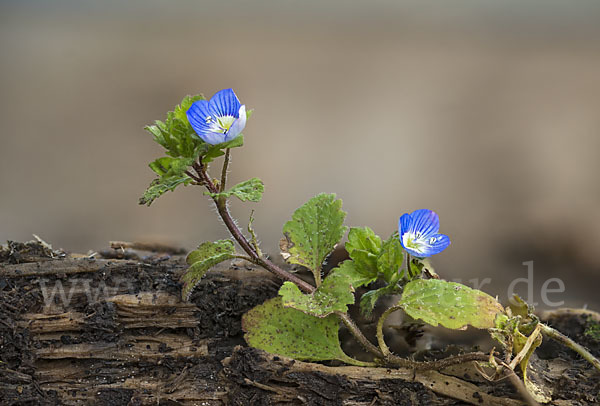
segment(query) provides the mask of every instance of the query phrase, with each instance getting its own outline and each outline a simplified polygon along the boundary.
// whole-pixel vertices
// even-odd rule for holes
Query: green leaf
[[[215,242],[206,242],[199,245],[197,249],[188,254],[186,261],[190,266],[180,279],[183,283],[182,292],[182,298],[187,301],[191,293],[194,288],[200,281],[206,272],[212,267],[226,260],[234,258],[235,251],[233,242],[230,240],[219,240]]]
[[[421,276],[423,273],[430,279],[440,279],[438,274],[435,271],[431,263],[429,258],[419,258],[411,257],[410,263],[410,267],[409,278],[411,280]]]
[[[244,138],[241,134],[233,139],[224,143],[213,145],[205,143],[202,144],[198,151],[198,155],[202,156],[202,163],[206,164],[212,162],[216,158],[221,156],[225,154],[225,149],[230,148],[242,147],[244,142]]]
[[[342,203],[340,199],[336,200],[335,194],[319,194],[310,200],[294,212],[292,219],[285,224],[283,230],[286,239],[285,250],[285,257],[289,263],[302,265],[312,270],[316,280],[320,280],[321,265],[347,230],[343,223],[346,213],[341,210]]]
[[[293,308],[283,307],[281,297],[276,297],[252,309],[242,317],[242,328],[246,333],[244,337],[248,345],[271,353],[302,360],[312,361],[337,360],[348,362],[349,358],[341,349],[338,336],[339,324],[339,319],[334,315],[322,318],[311,316]]]
[[[148,166],[159,176],[163,176],[167,174],[171,165],[171,161],[176,158],[168,157],[163,157],[158,159],[157,159],[149,164]]]
[[[531,306],[527,303],[518,295],[514,294],[512,298],[509,299],[509,307],[513,316],[520,316],[524,319],[530,319],[534,311],[533,306]]]
[[[499,313],[496,317],[494,323],[494,327],[489,329],[491,337],[499,342],[505,350],[509,348],[512,353],[512,338],[508,337],[512,335],[512,331],[515,325],[518,325],[518,318],[510,318],[504,313]]]
[[[382,245],[381,239],[368,227],[360,228],[354,227],[350,229],[348,236],[348,241],[345,246],[350,256],[354,261],[357,268],[364,274],[372,275],[376,277],[378,272],[377,265],[377,261]]]
[[[390,295],[399,293],[402,290],[394,284],[377,289],[368,291],[361,296],[360,303],[360,309],[363,315],[370,316],[378,300],[382,297],[386,295]]]
[[[182,101],[179,105],[175,107],[173,114],[173,118],[186,122],[188,121],[187,116],[187,110],[191,107],[193,103],[199,100],[205,100],[205,97],[202,95],[197,95],[191,96],[187,95]]]
[[[397,233],[394,233],[388,240],[383,243],[379,256],[377,259],[377,269],[383,276],[387,283],[395,283],[400,279],[402,275],[399,275],[399,270],[403,264],[403,249],[398,238]]]
[[[192,158],[182,158],[162,157],[150,163],[149,166],[157,175],[161,176],[179,176],[184,174],[187,169],[194,161]]]
[[[247,201],[258,202],[261,200],[264,189],[264,185],[262,181],[258,178],[253,178],[238,184],[229,190],[225,192],[219,193],[213,193],[205,192],[205,194],[209,195],[214,198],[224,197],[227,198],[233,195],[240,199],[243,202]]]
[[[165,193],[169,191],[173,191],[176,187],[182,184],[187,185],[193,181],[186,175],[182,176],[167,176],[156,179],[153,180],[148,188],[143,195],[139,200],[139,204],[144,205],[150,206],[152,202]]]
[[[198,152],[201,145],[205,144],[195,133],[187,119],[186,112],[193,103],[198,100],[205,99],[202,95],[187,96],[182,100],[181,104],[175,107],[174,111],[168,112],[165,122],[158,120],[153,124],[144,128],[153,136],[154,140],[167,150],[167,154],[173,157],[181,157],[194,159],[198,156]]]
[[[356,289],[364,285],[368,285],[369,283],[374,282],[377,278],[377,273],[372,272],[368,269],[363,268],[356,266],[355,262],[351,260],[346,260],[337,267],[331,270],[329,274],[328,278],[332,275],[340,274],[345,276],[348,280],[354,289]]]
[[[367,285],[377,279],[377,273],[371,272],[360,267],[357,267],[355,262],[352,260],[346,260],[337,267],[332,270],[331,271],[328,277],[329,278],[333,275],[339,274],[345,276],[354,289],[364,285]]]
[[[381,238],[374,233],[373,230],[368,227],[361,228],[355,227],[351,227],[348,236],[348,241],[345,246],[345,247],[351,258],[355,251],[360,250],[366,251],[375,255],[377,255],[381,249],[382,243]]]
[[[336,311],[347,313],[347,305],[354,303],[354,299],[353,289],[348,277],[340,273],[336,274],[331,274],[323,280],[323,283],[311,294],[303,294],[293,282],[285,282],[279,290],[279,294],[282,298],[282,302],[285,307],[291,307],[307,314],[319,317],[325,317]]]
[[[411,258],[410,262],[409,279],[414,279],[421,275],[423,271],[424,265],[424,263],[418,258]]]
[[[481,329],[493,328],[496,315],[504,310],[498,301],[489,295],[481,291],[472,289],[462,284],[435,279],[426,280],[418,279],[406,284],[399,305],[413,318],[420,319],[429,324],[435,326],[439,324],[450,329],[462,329],[469,325]]]
[[[159,178],[152,181],[149,187],[144,194],[139,200],[139,204],[144,204],[150,206],[153,201],[168,191],[172,191],[178,186],[182,184],[187,185],[192,182],[191,178],[185,174],[187,167],[193,163],[193,158],[184,158],[162,157],[149,164],[150,168],[159,175]]]

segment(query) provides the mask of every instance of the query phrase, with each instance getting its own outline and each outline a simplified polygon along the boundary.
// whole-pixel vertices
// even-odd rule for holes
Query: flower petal
[[[410,214],[406,213],[400,217],[398,226],[400,238],[402,241],[402,236],[407,232],[409,231],[412,223],[411,216]]]
[[[435,212],[425,209],[419,209],[409,214],[407,213],[401,216],[399,222],[399,237],[402,247],[410,254],[416,257],[423,258],[434,255],[442,251],[449,246],[450,240],[448,236],[438,233],[439,227],[439,217]]]
[[[435,241],[429,244],[430,250],[429,249],[430,254],[428,256],[437,254],[441,252],[447,248],[450,244],[450,239],[447,235],[441,234],[437,234],[431,237],[430,238],[430,242],[432,238],[435,238]]]
[[[412,223],[409,230],[415,233],[419,232],[422,236],[428,236],[437,233],[439,229],[439,219],[438,215],[434,212],[430,210],[426,209],[419,209],[410,214]]]
[[[239,110],[238,114],[239,118],[234,121],[226,135],[226,141],[233,139],[238,136],[242,132],[245,127],[247,118],[245,107],[245,105],[242,105]]]
[[[232,89],[225,89],[218,92],[210,99],[209,104],[210,113],[219,117],[228,116],[232,116],[238,118],[241,104],[239,100],[236,95]]]
[[[206,131],[201,134],[198,134],[200,138],[204,141],[209,144],[214,145],[222,143],[226,141],[225,136],[223,133],[216,132],[210,131]]]
[[[211,127],[206,123],[206,119],[209,115],[208,101],[204,100],[199,100],[194,102],[187,111],[186,114],[191,125],[194,130],[198,133],[205,131]]]
[[[213,145],[221,143],[225,141],[224,134],[213,131],[213,125],[207,122],[206,118],[210,115],[209,108],[209,103],[205,100],[198,100],[192,104],[186,113],[191,126],[200,139],[209,144]]]
[[[401,238],[402,245],[407,252],[413,256],[419,258],[425,258],[439,253],[446,249],[450,244],[450,240],[448,236],[441,234],[437,234],[426,239],[416,240],[412,243],[416,246],[410,247],[406,247]]]

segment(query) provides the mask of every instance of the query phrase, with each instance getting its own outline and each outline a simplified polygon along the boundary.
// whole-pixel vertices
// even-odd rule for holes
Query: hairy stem
[[[233,255],[234,258],[241,259],[251,263],[255,263],[254,259],[247,256],[241,255]]]
[[[252,210],[248,224],[247,230],[251,236],[251,244],[257,253],[257,255],[262,259],[263,255],[259,246],[257,237],[254,230],[252,226],[254,219],[254,210]]]
[[[322,281],[321,274],[321,269],[322,268],[318,267],[317,268],[314,272],[315,284],[317,288],[321,285]]]
[[[394,306],[387,309],[380,317],[377,324],[376,331],[380,352],[383,356],[383,360],[388,364],[418,370],[439,370],[446,367],[473,361],[489,361],[490,355],[479,352],[475,352],[448,357],[440,360],[430,361],[416,361],[396,356],[390,351],[385,342],[383,332],[383,326],[386,319],[393,312],[401,309],[401,306]]]
[[[387,364],[418,370],[439,370],[451,366],[474,361],[481,361],[485,362],[489,361],[489,354],[478,352],[473,352],[464,354],[453,356],[438,360],[428,361],[415,361],[397,356],[392,353],[390,353],[386,359]]]
[[[353,365],[363,367],[377,367],[380,365],[379,364],[375,362],[363,361],[358,360],[348,356],[339,359],[350,365]]]
[[[202,183],[202,181],[199,177],[195,175],[191,172],[189,171],[185,171],[185,174],[191,178],[198,183]]]
[[[308,293],[312,293],[315,289],[313,286],[294,275],[282,269],[265,258],[261,258],[249,242],[235,223],[228,210],[225,196],[218,198],[213,198],[219,214],[232,236],[244,251],[252,258],[252,262],[263,267],[276,275],[281,279],[293,282],[302,290]],[[206,172],[206,167],[200,163],[195,163],[193,167],[209,192],[214,193],[219,193],[218,189]]]
[[[600,361],[596,358],[585,348],[557,330],[549,326],[540,323],[542,332],[551,338],[572,349],[589,362],[598,370],[600,370]]]
[[[383,359],[383,353],[374,345],[367,339],[359,328],[348,314],[339,311],[335,313],[342,321],[352,334],[363,347],[367,351],[373,355],[377,358]]]
[[[379,347],[384,356],[384,358],[388,358],[390,356],[391,352],[387,346],[384,339],[383,330],[383,326],[385,321],[390,314],[397,310],[399,310],[402,308],[399,306],[392,306],[385,311],[380,317],[377,324],[376,329],[376,333]]]
[[[230,159],[230,148],[227,148],[225,154],[222,170],[221,177],[221,181],[219,187],[220,192],[222,192],[225,190],[227,177],[227,172]]]
[[[510,367],[510,366],[492,355],[479,352],[474,352],[448,357],[440,360],[420,362],[398,357],[391,353],[387,356],[386,360],[388,364],[421,371],[428,370],[435,370],[439,371],[447,367],[475,361],[486,362],[490,362],[490,358],[494,360],[498,365],[503,365],[505,375],[511,382],[514,387],[528,405],[533,406],[540,406],[527,390],[522,382]]]

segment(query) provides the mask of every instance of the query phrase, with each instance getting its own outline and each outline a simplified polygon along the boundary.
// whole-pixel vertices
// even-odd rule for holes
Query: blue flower
[[[186,113],[189,121],[196,134],[206,143],[214,145],[229,141],[237,137],[245,127],[247,118],[246,114],[245,105],[242,105],[232,89],[225,89],[216,93],[209,101],[205,100],[199,100],[193,103]]]
[[[423,258],[431,256],[439,253],[449,246],[450,242],[449,237],[443,234],[439,234],[439,219],[437,214],[431,210],[421,209],[408,214],[408,213],[401,215],[399,222],[399,230],[400,242],[404,249],[410,254],[416,257]]]

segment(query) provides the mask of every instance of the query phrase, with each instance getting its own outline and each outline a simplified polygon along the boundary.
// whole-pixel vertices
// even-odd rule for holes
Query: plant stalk
[[[188,170],[189,171],[185,171],[185,174],[191,178],[196,182],[201,184],[202,182],[202,181],[199,177],[195,175],[191,172]]]
[[[383,325],[388,316],[395,311],[403,309],[400,306],[394,306],[387,309],[379,318],[376,329],[376,333],[379,346],[384,361],[389,364],[417,370],[439,370],[449,366],[474,361],[489,361],[489,354],[478,352],[469,353],[445,358],[440,360],[430,361],[414,361],[394,355],[389,349],[385,342],[383,332]]]
[[[254,263],[265,268],[279,277],[284,280],[293,282],[302,290],[308,293],[314,292],[315,288],[311,285],[294,275],[284,270],[265,258],[261,258],[240,230],[235,223],[228,210],[225,197],[214,197],[213,199],[219,214],[232,236],[238,243],[243,250],[247,253]],[[219,193],[218,189],[214,183],[207,174],[205,166],[196,162],[193,166],[203,183],[210,193]]]
[[[221,181],[219,187],[220,192],[224,192],[225,191],[227,176],[227,172],[230,159],[230,148],[227,148],[226,151],[223,164],[221,177]]]
[[[321,285],[322,281],[321,272],[321,268],[319,267],[318,266],[314,273],[315,283],[315,284],[317,288]]]
[[[596,358],[585,348],[557,330],[547,325],[540,323],[542,332],[551,338],[559,342],[568,347],[576,352],[586,360],[592,364],[597,370],[600,370],[600,361]]]
[[[339,312],[334,312],[342,321],[352,334],[363,347],[367,351],[377,358],[384,359],[383,353],[374,345],[367,339],[352,319],[347,313]]]
[[[376,333],[379,347],[386,360],[390,356],[391,352],[385,342],[383,331],[383,326],[385,321],[390,314],[397,310],[399,310],[402,308],[399,306],[394,306],[387,309],[382,314],[379,319],[377,323],[376,329]]]

